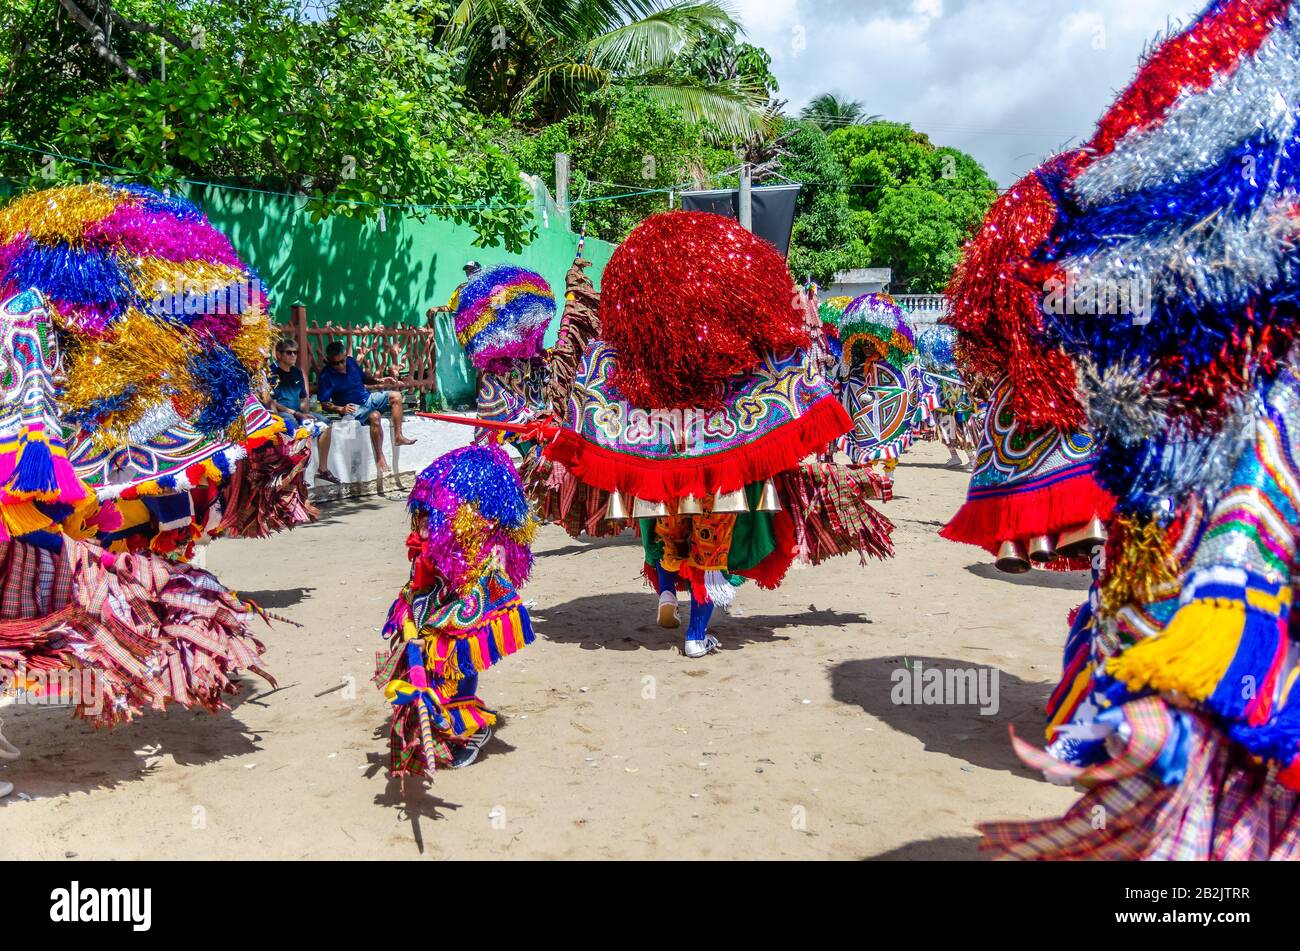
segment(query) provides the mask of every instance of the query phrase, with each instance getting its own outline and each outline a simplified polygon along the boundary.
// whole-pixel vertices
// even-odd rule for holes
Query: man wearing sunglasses
[[[297,364],[299,349],[297,343],[290,337],[276,342],[275,357],[270,373],[271,393],[271,410],[282,418],[290,435],[303,423],[318,439],[318,466],[315,477],[339,485],[339,479],[333,475],[328,466],[331,437],[330,423],[324,417],[309,411],[310,394],[304,374]]]
[[[334,341],[327,346],[325,353],[325,365],[321,368],[318,379],[318,397],[324,410],[368,425],[377,469],[382,476],[390,471],[383,452],[381,419],[384,412],[390,412],[395,444],[399,446],[413,445],[416,441],[403,435],[403,407],[401,395],[396,391],[370,391],[367,386],[391,384],[392,380],[381,380],[366,373],[352,356],[347,355],[342,342]]]

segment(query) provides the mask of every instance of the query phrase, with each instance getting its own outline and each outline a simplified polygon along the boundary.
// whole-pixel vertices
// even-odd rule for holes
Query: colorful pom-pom
[[[503,265],[486,269],[476,275],[459,292],[455,317],[455,327],[458,340],[477,369],[493,373],[508,372],[512,361],[532,359],[540,354],[545,334],[556,312],[554,293],[544,277],[517,266]]]
[[[407,504],[412,514],[425,520],[425,534],[420,555],[437,572],[452,590],[464,594],[492,570],[502,570],[516,587],[525,583],[532,567],[531,543],[537,527],[518,475],[507,454],[497,445],[473,445],[449,452],[431,463],[418,477]]]

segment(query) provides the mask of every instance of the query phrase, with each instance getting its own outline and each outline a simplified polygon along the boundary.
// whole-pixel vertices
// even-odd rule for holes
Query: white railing
[[[913,324],[920,326],[938,323],[948,312],[948,301],[945,294],[932,294],[930,295],[895,295],[894,300]]]

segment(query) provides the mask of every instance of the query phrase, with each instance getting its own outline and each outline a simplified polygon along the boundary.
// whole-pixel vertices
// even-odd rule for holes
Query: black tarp
[[[800,184],[757,187],[751,189],[752,231],[777,247],[783,256],[788,255],[796,201]],[[724,189],[704,191],[690,191],[681,193],[682,210],[714,212],[739,221],[739,189]]]

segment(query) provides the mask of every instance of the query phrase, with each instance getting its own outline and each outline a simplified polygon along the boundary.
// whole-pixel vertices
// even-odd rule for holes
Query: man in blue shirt
[[[385,474],[390,470],[382,449],[382,412],[391,412],[394,440],[398,446],[413,445],[416,440],[405,437],[402,430],[403,408],[401,395],[396,391],[369,391],[368,386],[390,384],[392,380],[381,380],[366,374],[354,358],[346,354],[343,343],[334,340],[326,349],[325,366],[321,368],[318,379],[318,396],[322,409],[368,424],[377,468],[380,474]]]

